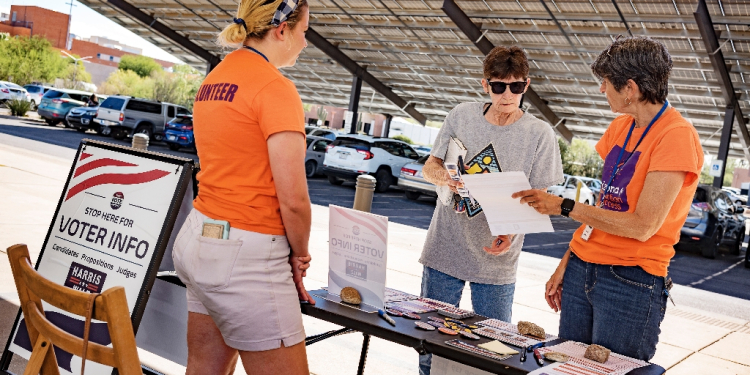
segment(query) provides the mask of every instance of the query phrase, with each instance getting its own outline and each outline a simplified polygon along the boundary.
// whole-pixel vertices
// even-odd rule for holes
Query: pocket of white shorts
[[[193,268],[192,277],[196,285],[204,291],[217,291],[226,288],[230,281],[232,271],[242,244],[241,240],[231,240],[217,239],[198,236],[198,244],[196,253],[193,256]]]

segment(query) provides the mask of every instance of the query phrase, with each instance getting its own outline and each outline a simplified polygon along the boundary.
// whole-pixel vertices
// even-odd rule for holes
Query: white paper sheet
[[[519,191],[531,189],[530,183],[523,172],[501,172],[484,174],[462,175],[463,180],[472,197],[481,205],[487,219],[492,235],[521,234],[547,232],[554,232],[549,216],[540,214],[530,206],[520,204],[519,199],[510,198],[512,194]]]

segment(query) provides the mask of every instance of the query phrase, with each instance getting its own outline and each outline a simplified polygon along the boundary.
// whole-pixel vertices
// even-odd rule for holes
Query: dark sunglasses
[[[506,86],[510,86],[510,91],[514,94],[522,94],[526,86],[527,81],[519,81],[508,83],[497,81],[492,82],[488,80],[488,84],[490,85],[492,93],[497,94],[503,94],[506,90]]]

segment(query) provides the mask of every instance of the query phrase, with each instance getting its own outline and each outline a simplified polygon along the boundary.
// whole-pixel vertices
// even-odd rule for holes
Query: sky
[[[82,37],[102,36],[143,50],[143,54],[150,57],[182,64],[182,61],[135,34],[81,3],[73,0],[71,30],[74,35]],[[70,10],[70,0],[0,0],[0,13],[10,13],[10,5],[33,5],[68,14]]]

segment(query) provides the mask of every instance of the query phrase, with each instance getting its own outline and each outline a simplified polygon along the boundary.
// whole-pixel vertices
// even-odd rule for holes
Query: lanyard
[[[262,57],[268,62],[269,62],[268,58],[262,53],[256,49],[252,47],[245,45],[243,45],[243,47],[252,51],[256,53]]]
[[[604,187],[605,191],[601,194],[600,199],[600,206],[615,177],[619,171],[620,162],[624,153],[636,124],[634,120],[630,128],[625,140],[624,144],[619,153],[611,176],[608,184]],[[651,128],[664,112],[669,104],[666,100],[663,106],[647,127],[637,143],[635,147],[623,164],[626,164],[635,152]]]

